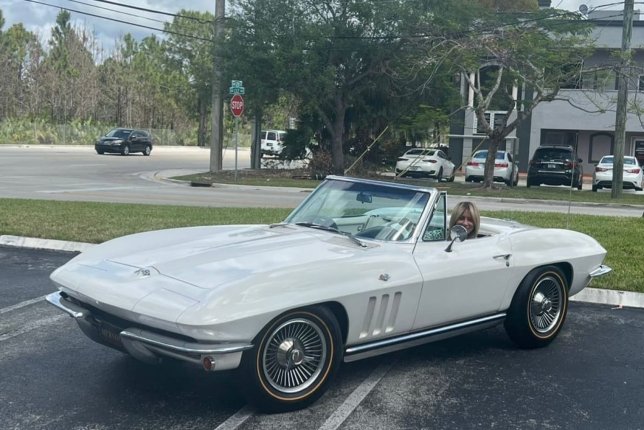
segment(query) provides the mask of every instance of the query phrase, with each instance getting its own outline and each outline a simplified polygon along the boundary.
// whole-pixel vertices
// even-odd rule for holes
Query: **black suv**
[[[111,153],[119,153],[123,155],[128,155],[135,152],[142,152],[146,157],[150,155],[153,144],[151,135],[147,131],[127,128],[116,128],[109,131],[106,135],[101,137],[95,144],[95,149],[98,154]]]
[[[576,157],[575,150],[570,146],[540,146],[536,150],[529,165],[527,180],[527,187],[544,184],[551,185],[570,185],[580,190],[582,189],[583,173],[582,160]]]

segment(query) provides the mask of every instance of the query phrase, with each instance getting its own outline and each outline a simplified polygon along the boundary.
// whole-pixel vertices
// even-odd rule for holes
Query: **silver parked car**
[[[518,183],[518,165],[514,161],[512,154],[502,150],[498,150],[496,154],[493,178],[496,181],[500,181],[504,182],[509,186],[516,186]],[[479,150],[474,153],[470,161],[468,161],[465,167],[465,182],[471,182],[476,181],[478,182],[483,180],[484,176],[485,163],[488,155],[488,150]]]

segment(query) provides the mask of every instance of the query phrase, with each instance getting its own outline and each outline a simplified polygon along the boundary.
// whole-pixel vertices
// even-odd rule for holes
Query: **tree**
[[[261,44],[266,54],[260,57],[270,64],[270,69],[280,80],[281,89],[295,95],[300,102],[300,109],[312,111],[322,122],[329,137],[334,173],[344,174],[344,160],[343,143],[349,135],[348,114],[352,109],[358,115],[357,109],[367,94],[377,92],[377,78],[385,76],[394,60],[404,53],[407,40],[402,37],[404,19],[414,17],[407,2],[367,2],[355,0],[333,1],[329,0],[293,2],[285,0],[239,0],[237,21],[248,23],[247,34],[262,35]]]
[[[553,9],[546,9],[529,13],[498,13],[473,1],[454,1],[444,7],[453,20],[455,30],[445,42],[451,61],[474,94],[473,108],[478,124],[478,129],[483,131],[489,142],[483,187],[489,188],[493,186],[493,174],[496,152],[507,136],[529,117],[536,106],[543,102],[555,100],[562,85],[579,76],[581,63],[588,54],[588,43],[584,40],[589,30],[589,24],[578,15]],[[486,114],[491,108],[508,112],[502,120],[492,123]],[[527,96],[523,99],[518,96],[522,91],[515,91],[516,88],[524,89]]]
[[[181,82],[180,86],[187,91],[177,93],[179,102],[198,118],[198,146],[205,146],[207,141],[207,128],[209,109],[212,93],[213,55],[213,44],[214,36],[212,23],[214,19],[213,14],[181,10],[171,23],[165,25],[165,29],[171,32],[165,45],[171,69],[176,75],[175,83]],[[180,77],[181,75],[186,79],[185,86]]]

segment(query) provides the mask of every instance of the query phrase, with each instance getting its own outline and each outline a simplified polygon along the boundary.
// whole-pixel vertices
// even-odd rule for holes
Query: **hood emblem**
[[[384,281],[388,281],[390,279],[390,275],[386,273],[384,273],[379,276],[379,280]]]
[[[134,274],[140,277],[147,277],[151,275],[150,271],[149,269],[141,268],[134,272]]]

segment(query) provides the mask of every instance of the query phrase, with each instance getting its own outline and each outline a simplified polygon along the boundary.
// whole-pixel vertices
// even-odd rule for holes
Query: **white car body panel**
[[[123,319],[127,351],[145,358],[161,350],[153,343],[176,335],[182,338],[171,342],[169,355],[180,349],[201,350],[201,345],[225,356],[225,368],[234,368],[260,331],[275,318],[290,310],[321,304],[332,307],[344,324],[345,348],[371,344],[447,324],[495,315],[503,317],[519,284],[532,269],[555,264],[570,277],[570,295],[574,295],[590,283],[590,274],[601,268],[606,252],[595,239],[575,231],[538,228],[482,217],[481,238],[454,243],[451,252],[446,252],[448,241],[424,239],[424,229],[444,225],[444,197],[437,190],[373,181],[331,177],[320,187],[281,224],[191,227],[141,233],[114,239],[82,253],[52,273],[51,278],[64,295],[48,300],[77,319],[88,318],[87,312]],[[324,202],[342,193],[357,193],[357,197],[343,201],[335,228],[303,221],[320,200]],[[414,226],[411,234],[386,241],[365,234],[370,230],[402,229],[409,221]],[[438,223],[430,224],[430,216],[436,207]],[[136,339],[147,336],[148,347],[142,347]],[[333,218],[319,217],[335,224]]]

